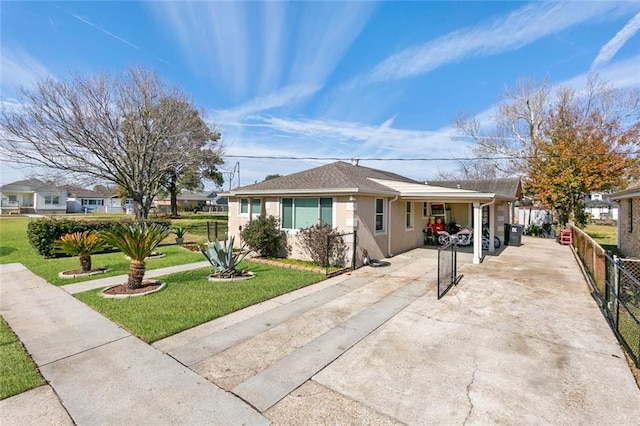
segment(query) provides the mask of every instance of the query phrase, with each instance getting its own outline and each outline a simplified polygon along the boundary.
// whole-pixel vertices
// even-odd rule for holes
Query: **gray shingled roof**
[[[98,191],[79,187],[71,185],[64,185],[60,187],[66,190],[70,197],[81,198],[111,198],[116,196],[116,192],[108,189],[102,191]]]
[[[496,194],[520,199],[522,195],[521,179],[516,177],[517,178],[499,178],[487,179],[465,180],[446,180],[428,181],[428,185],[450,188],[455,188],[487,193],[494,193]]]
[[[372,178],[392,180],[411,183],[419,183],[413,180],[394,173],[366,167],[353,165],[342,161],[333,163],[289,175],[276,178],[232,190],[231,193],[272,192],[290,191],[288,192],[315,190],[342,190],[349,189],[360,192],[389,192],[389,188],[368,179]]]
[[[4,185],[0,187],[0,191],[32,191],[58,189],[52,185],[37,179],[27,179],[14,182]]]

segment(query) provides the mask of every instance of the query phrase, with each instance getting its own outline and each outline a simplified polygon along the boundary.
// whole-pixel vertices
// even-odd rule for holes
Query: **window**
[[[54,205],[55,205],[59,204],[59,196],[49,195],[45,195],[44,200],[45,198],[45,204]]]
[[[251,212],[253,216],[260,215],[261,213],[261,199],[251,199]],[[249,199],[243,197],[240,201],[240,215],[248,215],[249,209]]]
[[[633,233],[633,200],[631,197],[628,201],[628,231],[629,233]]]
[[[429,216],[428,208],[428,204],[427,202],[423,202],[422,209],[422,217],[424,218],[428,218]]]
[[[406,202],[406,214],[405,227],[408,229],[413,228],[413,217],[412,206],[412,202]]]
[[[320,223],[325,223],[333,226],[333,198],[283,198],[281,203],[282,209],[281,214],[282,224],[282,228],[289,229],[301,229],[310,227]]]
[[[94,206],[98,205],[100,206],[104,205],[104,200],[102,199],[98,200],[92,199],[83,199],[82,202],[82,206],[87,205]]]
[[[384,203],[384,199],[378,198],[375,201],[375,232],[385,232],[385,218]]]

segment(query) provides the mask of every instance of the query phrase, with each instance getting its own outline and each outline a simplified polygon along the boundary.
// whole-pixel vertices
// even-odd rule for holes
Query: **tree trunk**
[[[172,216],[178,216],[177,198],[178,190],[177,181],[177,177],[173,174],[169,179],[167,185],[167,189],[170,194],[170,207]]]
[[[128,281],[127,285],[129,289],[135,289],[141,287],[145,272],[145,264],[144,260],[140,261],[138,260],[131,260],[129,270],[128,277]]]
[[[92,264],[91,257],[90,255],[83,255],[79,256],[79,259],[81,266],[83,272],[90,272],[92,268]]]

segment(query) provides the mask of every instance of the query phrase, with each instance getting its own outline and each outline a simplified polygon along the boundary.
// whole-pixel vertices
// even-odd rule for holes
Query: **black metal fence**
[[[572,234],[572,245],[588,275],[594,296],[620,343],[633,360],[636,366],[640,368],[640,261],[636,260],[618,258],[605,250],[583,231],[576,227],[571,225]]]
[[[438,300],[446,294],[453,285],[457,285],[462,277],[457,275],[457,245],[454,243],[448,243],[438,249],[438,267],[437,292]]]
[[[337,275],[347,269],[353,270],[356,269],[357,243],[357,230],[350,233],[344,233],[336,235],[327,235],[325,251],[325,272],[327,276]],[[332,253],[335,257],[337,253],[336,259],[331,259]]]
[[[629,355],[633,359],[636,366],[640,368],[640,261],[620,259],[608,252],[605,255],[606,272],[604,302],[603,311],[618,339]]]

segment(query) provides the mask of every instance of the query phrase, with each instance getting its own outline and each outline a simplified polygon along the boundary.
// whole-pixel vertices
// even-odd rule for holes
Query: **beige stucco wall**
[[[619,233],[619,247],[621,252],[625,257],[634,258],[640,258],[640,198],[632,198],[628,199],[619,200],[619,224],[618,229]],[[633,210],[632,213],[633,221],[632,232],[629,232],[630,227],[629,220],[629,212],[630,206]],[[631,199],[632,206],[629,204]]]
[[[428,225],[429,217],[423,215],[423,201],[411,201],[413,216],[413,227],[407,229],[405,225],[406,200],[384,197],[385,207],[385,229],[381,232],[375,233],[375,196],[357,195],[351,198],[347,195],[333,196],[333,208],[334,226],[342,233],[350,233],[357,229],[358,239],[356,257],[359,263],[362,253],[362,249],[366,249],[370,257],[376,259],[384,258],[391,254],[399,254],[425,244],[423,231]],[[239,230],[249,222],[249,215],[238,216],[240,203],[238,198],[229,197],[229,234],[234,235],[239,242]],[[463,227],[471,224],[472,205],[467,203],[446,204],[451,210],[451,216]],[[504,224],[507,208],[506,203],[499,202],[494,205],[493,211],[496,228],[495,234],[504,242]],[[306,259],[307,257],[298,244],[296,230],[285,230],[289,250],[289,256],[293,258]],[[267,197],[262,199],[262,213],[280,218],[280,197]],[[352,256],[353,236],[345,236],[345,242],[349,248],[348,257]],[[390,235],[391,241],[390,245],[388,239]]]
[[[348,196],[333,196],[333,211],[334,225],[340,233],[352,233],[357,223],[357,212],[353,209],[357,207],[357,202],[350,201]],[[249,223],[249,215],[239,215],[240,205],[240,198],[234,197],[229,197],[229,235],[234,235],[239,242],[241,229]],[[308,259],[308,257],[304,252],[299,244],[296,230],[285,230],[286,239],[289,257],[301,259]],[[281,214],[281,208],[280,197],[261,197],[261,214],[269,216],[273,216],[279,219]],[[353,246],[353,236],[349,235],[343,237],[348,248],[347,255],[350,260],[352,253],[351,249]],[[359,258],[361,253],[357,253]]]

